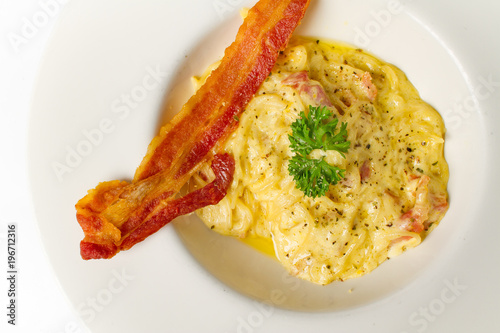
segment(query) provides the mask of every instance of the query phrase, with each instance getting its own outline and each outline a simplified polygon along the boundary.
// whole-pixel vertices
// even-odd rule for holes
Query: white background
[[[60,7],[45,22],[41,16],[39,26],[30,31],[31,36],[17,43],[11,40],[17,40],[13,35],[22,36],[25,20],[33,21],[33,16],[43,10],[40,4],[48,1],[19,0],[1,0],[0,8],[0,143],[2,186],[0,193],[0,237],[1,249],[0,312],[0,332],[71,332],[71,325],[67,326],[66,323],[78,321],[75,315],[58,284],[44,251],[39,237],[39,233],[32,207],[27,172],[26,155],[30,101],[38,67],[47,41],[61,9],[63,1],[57,3]],[[6,238],[7,224],[17,223],[17,265],[18,269],[17,294],[17,314],[16,327],[7,324],[7,290],[6,275],[7,267]]]
[[[46,21],[39,21],[38,27],[30,30],[30,36],[22,40],[13,41],[14,35],[22,36],[22,30],[27,20],[33,22],[34,16],[42,10],[42,6],[50,1],[18,0],[0,0],[0,174],[2,178],[2,187],[0,194],[0,332],[74,332],[76,326],[81,331],[81,325],[59,286],[46,257],[39,236],[36,220],[32,208],[26,162],[26,152],[30,106],[30,101],[38,67],[45,47],[64,1],[52,1],[60,5]],[[498,3],[483,0],[471,2],[456,9],[453,1],[442,1],[439,6],[448,6],[449,15],[445,17],[435,17],[436,26],[445,23],[454,27],[460,32],[455,39],[447,40],[457,52],[463,51],[476,56],[465,57],[461,59],[466,65],[474,63],[475,75],[487,78],[491,73],[495,82],[500,82],[500,58],[497,15],[500,11]],[[17,266],[18,270],[17,295],[17,312],[16,327],[7,325],[6,308],[7,296],[6,269],[6,237],[7,225],[13,223],[17,224]],[[498,86],[492,97],[484,103],[487,112],[498,112],[500,102]],[[492,185],[498,185],[498,176]],[[498,137],[498,131],[490,135]],[[497,322],[499,318],[489,318]],[[498,264],[498,257],[494,263]]]

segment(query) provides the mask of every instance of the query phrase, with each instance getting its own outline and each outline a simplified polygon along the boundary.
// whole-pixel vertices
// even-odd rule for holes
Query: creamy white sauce
[[[197,213],[208,227],[220,233],[241,238],[258,238],[272,240],[276,257],[292,275],[320,284],[361,276],[371,271],[387,259],[421,243],[427,234],[437,226],[447,210],[447,195],[448,167],[443,154],[445,128],[442,119],[436,110],[420,99],[417,91],[398,68],[362,51],[348,46],[294,37],[279,59],[271,74],[265,81],[240,118],[240,125],[221,148],[233,155],[236,161],[236,170],[230,191],[219,204],[201,209]],[[338,185],[332,185],[325,196],[314,199],[304,196],[288,173],[288,161],[293,155],[289,147],[290,126],[299,116],[300,111],[308,111],[309,105],[327,105],[341,122],[347,122],[348,138],[352,146],[344,159],[335,151],[313,151],[312,157],[324,157],[327,162],[346,169],[345,177]],[[207,165],[193,179],[192,186],[203,186],[211,178],[210,169]]]

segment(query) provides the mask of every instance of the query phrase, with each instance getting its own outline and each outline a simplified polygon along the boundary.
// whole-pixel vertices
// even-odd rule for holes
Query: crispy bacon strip
[[[141,180],[175,165],[177,155],[181,153],[184,162],[176,177],[180,177],[202,160],[219,139],[224,139],[237,124],[235,117],[241,112],[273,68],[279,52],[284,49],[292,33],[305,13],[309,0],[290,0],[284,1],[260,0],[249,12],[232,45],[226,49],[222,62],[210,75],[206,82],[186,104],[175,118],[161,130],[160,135],[151,143],[146,156],[137,170],[134,180]],[[187,141],[190,147],[185,147]]]
[[[76,204],[77,218],[86,236],[81,243],[81,254],[83,259],[111,258],[121,250],[128,249],[156,231],[175,217],[217,202],[224,196],[232,178],[235,163],[229,155],[215,155],[212,165],[216,178],[211,184],[180,199],[174,199],[181,188],[198,168],[212,158],[212,153],[217,150],[217,144],[224,141],[237,125],[237,117],[244,109],[274,65],[280,51],[284,49],[292,33],[302,18],[310,0],[261,0],[250,10],[233,43],[228,47],[218,68],[213,71],[204,84],[173,119],[161,129],[159,135],[152,140],[145,157],[136,172],[132,182],[113,181],[100,184]]]
[[[140,213],[141,219],[129,219],[122,227],[121,231],[127,235],[118,246],[114,241],[102,243],[96,242],[95,239],[87,235],[81,243],[81,255],[83,259],[105,259],[110,258],[116,254],[119,250],[126,250],[155,232],[178,216],[185,215],[205,206],[216,204],[225,196],[233,178],[235,161],[229,154],[215,155],[212,166],[216,179],[204,187],[192,192],[181,198],[175,199],[173,195],[169,192],[159,196],[157,202],[153,205],[161,207],[151,214],[151,208],[147,207]],[[102,229],[107,225],[101,223],[96,223],[95,215],[90,214],[90,218],[84,215],[78,215],[78,219],[84,230],[91,231],[97,234],[107,231]],[[81,211],[85,213],[85,207],[81,207]],[[166,200],[160,201],[165,196]]]

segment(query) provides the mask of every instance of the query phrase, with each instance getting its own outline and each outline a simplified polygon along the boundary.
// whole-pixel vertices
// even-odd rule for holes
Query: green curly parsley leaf
[[[334,185],[344,177],[345,170],[335,166],[330,165],[322,159],[310,159],[299,154],[297,154],[289,161],[289,171],[291,175],[293,175],[297,188],[303,191],[305,195],[314,198],[318,196],[323,196],[328,191],[330,184]]]
[[[321,108],[309,106],[309,114],[307,115],[302,111],[299,118],[291,125],[292,133],[289,137],[290,145],[291,149],[295,154],[290,161],[288,168],[290,175],[292,175],[296,184],[297,188],[303,191],[305,195],[313,198],[325,195],[329,188],[330,184],[335,185],[344,177],[344,170],[336,166],[331,166],[322,159],[312,159],[307,156],[315,149],[319,149],[324,151],[331,150],[338,151],[344,158],[350,146],[350,141],[347,141],[347,123],[342,123],[337,133],[335,133],[338,123],[338,119],[336,118],[329,120],[332,116],[332,112],[326,107]]]

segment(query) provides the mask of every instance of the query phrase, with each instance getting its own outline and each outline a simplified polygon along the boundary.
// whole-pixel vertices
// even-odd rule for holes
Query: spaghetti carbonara
[[[228,194],[219,204],[201,209],[197,213],[207,226],[217,232],[245,239],[259,239],[272,243],[276,257],[292,275],[320,284],[362,276],[371,271],[387,259],[419,244],[436,227],[448,208],[447,190],[448,168],[443,152],[445,128],[442,119],[436,110],[420,99],[418,92],[399,69],[361,50],[348,46],[299,37],[295,37],[280,56],[271,74],[265,81],[239,120],[239,126],[221,148],[234,156],[236,163],[234,179]],[[339,184],[331,186],[325,196],[313,199],[305,196],[296,186],[288,171],[288,162],[293,155],[288,136],[291,132],[291,124],[298,118],[301,111],[308,112],[309,106],[327,106],[341,122],[347,122],[348,138],[352,146],[344,159],[337,151],[314,151],[310,154],[346,170],[345,176]],[[211,181],[212,174],[208,166],[199,171],[192,179],[191,186],[200,187]]]

